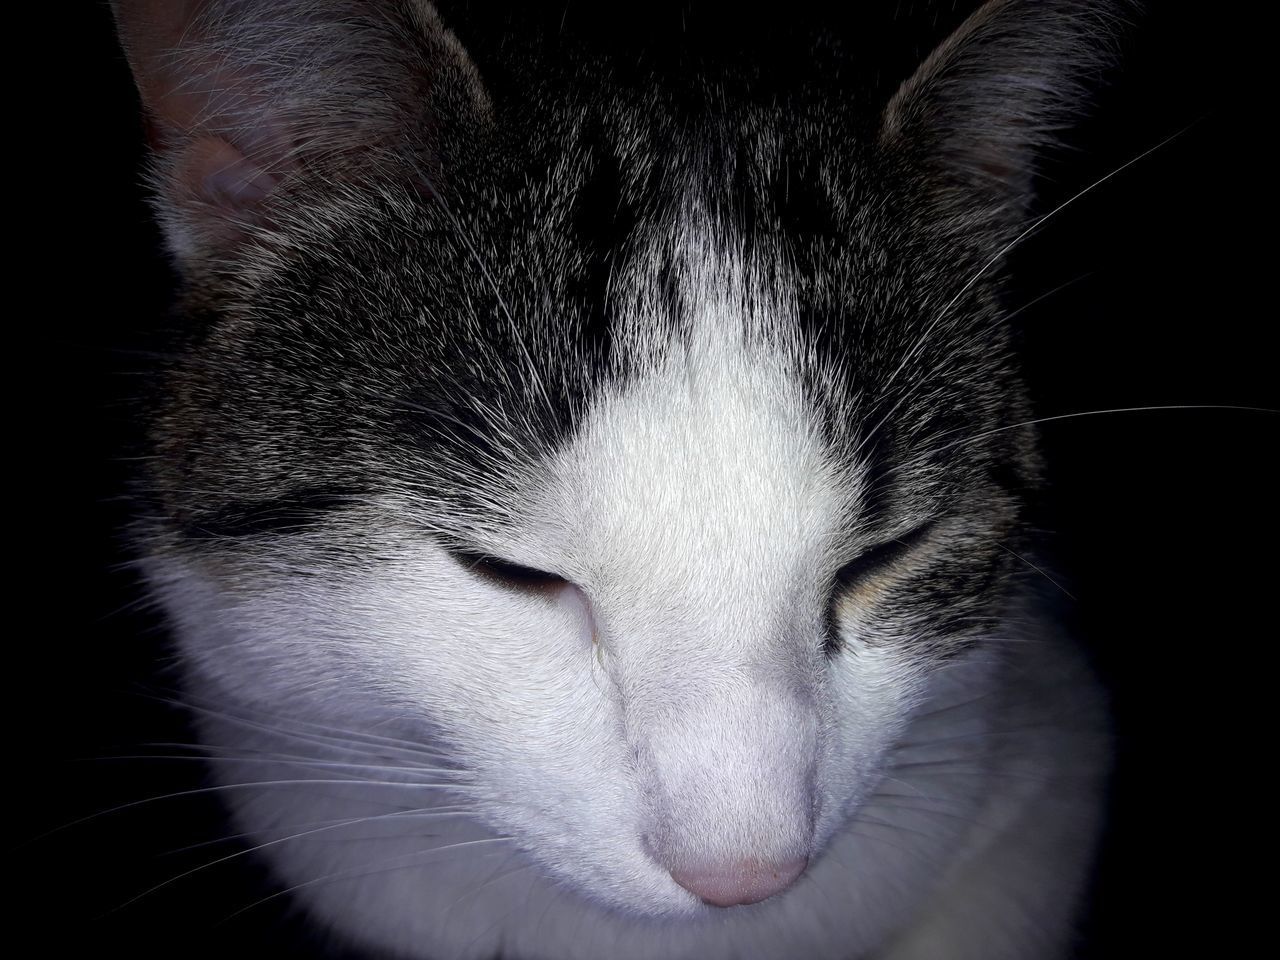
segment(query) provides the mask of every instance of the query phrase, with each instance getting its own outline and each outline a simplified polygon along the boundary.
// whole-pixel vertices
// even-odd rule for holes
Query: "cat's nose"
[[[677,884],[696,895],[710,905],[724,907],[756,903],[783,891],[797,879],[807,866],[808,857],[778,862],[747,861],[673,869],[669,872]]]

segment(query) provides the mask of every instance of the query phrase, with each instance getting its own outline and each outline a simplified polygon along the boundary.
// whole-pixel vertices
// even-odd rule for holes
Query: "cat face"
[[[431,412],[415,370],[431,352],[405,315],[373,336],[388,352],[351,363],[337,344],[322,351],[324,374],[294,356],[315,338],[287,329],[300,322],[345,334],[366,319],[270,316],[254,335],[204,349],[179,389],[219,376],[218,403],[193,400],[172,438],[198,489],[227,491],[227,503],[201,503],[176,533],[164,530],[154,576],[181,619],[189,659],[238,697],[315,714],[315,698],[421,716],[492,792],[485,819],[550,854],[548,866],[619,905],[671,911],[699,906],[669,872],[738,861],[804,862],[859,801],[932,668],[966,645],[1000,610],[1001,554],[987,543],[1008,530],[1017,501],[978,469],[969,484],[940,482],[923,446],[919,471],[886,469],[814,397],[843,388],[793,331],[798,306],[773,289],[744,289],[746,271],[707,244],[680,253],[682,329],[663,321],[655,292],[638,293],[617,340],[633,353],[626,374],[602,379],[557,443],[538,437],[526,418],[567,359],[554,353],[522,383],[455,397],[485,441],[436,436],[464,425]],[[316,408],[327,408],[337,436],[312,436]],[[266,500],[237,499],[236,490],[272,490],[285,491]],[[965,511],[939,502],[947,494],[982,505]],[[355,384],[340,400],[323,397],[331,384]],[[201,435],[236,432],[200,453]],[[502,563],[535,569],[551,577],[512,574]],[[351,296],[371,296],[352,275]],[[393,304],[413,299],[383,287]],[[266,303],[294,295],[260,291]],[[256,371],[245,353],[267,360]]]
[[[788,887],[869,794],[912,712],[1002,616],[1024,495],[1037,473],[1023,396],[1000,312],[998,260],[1024,224],[1026,158],[1058,114],[1080,60],[1081,18],[1065,10],[1048,23],[1015,4],[987,5],[907,82],[868,129],[831,100],[804,95],[770,105],[729,98],[719,86],[612,83],[604,66],[589,89],[554,79],[500,97],[425,4],[336,5],[268,18],[250,4],[211,4],[193,19],[144,4],[117,12],[145,102],[159,128],[156,177],[170,244],[183,274],[190,341],[164,381],[152,430],[151,511],[138,527],[150,583],[169,613],[192,683],[246,709],[360,730],[394,729],[441,750],[473,816],[583,895],[638,914],[680,915],[764,899]]]

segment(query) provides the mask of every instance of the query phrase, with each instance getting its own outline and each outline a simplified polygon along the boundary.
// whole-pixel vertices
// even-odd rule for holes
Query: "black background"
[[[281,896],[226,921],[229,914],[275,892],[250,858],[237,857],[112,910],[150,885],[238,849],[231,844],[175,853],[176,848],[220,835],[216,801],[206,794],[151,802],[71,823],[120,804],[202,785],[197,763],[123,760],[146,741],[191,741],[179,714],[154,697],[166,685],[164,634],[138,598],[123,546],[128,441],[137,430],[128,401],[149,365],[147,333],[161,318],[172,287],[139,185],[142,139],[135,97],[103,3],[78,3],[61,10],[66,21],[40,33],[41,63],[18,86],[48,101],[39,125],[20,131],[22,174],[9,181],[15,203],[34,206],[29,225],[19,228],[17,343],[12,429],[18,446],[13,621],[7,640],[12,773],[17,929],[29,928],[55,953],[62,949],[138,956],[318,955],[322,947]],[[1056,421],[1042,428],[1052,476],[1048,546],[1075,599],[1071,614],[1113,696],[1118,748],[1110,822],[1082,938],[1081,957],[1142,955],[1241,956],[1268,880],[1246,879],[1244,865],[1267,871],[1271,730],[1267,684],[1274,626],[1276,417],[1264,414],[1184,410],[1111,414]],[[1156,405],[1276,405],[1272,301],[1259,251],[1270,246],[1270,185],[1248,147],[1247,125],[1263,116],[1248,107],[1242,42],[1258,25],[1206,14],[1207,7],[1154,2],[1126,50],[1125,65],[1043,183],[1044,210],[1185,127],[1185,132],[1072,205],[1021,248],[1015,261],[1018,303],[1073,281],[1019,316],[1029,378],[1040,415]]]

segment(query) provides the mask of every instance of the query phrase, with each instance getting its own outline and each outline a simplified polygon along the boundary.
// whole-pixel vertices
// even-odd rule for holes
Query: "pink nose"
[[[807,867],[807,857],[775,863],[752,861],[670,870],[672,877],[680,886],[700,897],[705,902],[714,906],[725,907],[755,903],[777,894],[792,884]]]

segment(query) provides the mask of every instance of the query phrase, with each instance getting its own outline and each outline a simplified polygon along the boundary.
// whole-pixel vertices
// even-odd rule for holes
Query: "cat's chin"
[[[827,897],[816,903],[812,886],[844,877],[848,861],[871,863],[866,850],[838,831],[829,856],[818,855],[808,871],[786,890],[758,902],[722,908],[707,904],[666,878],[609,884],[593,879],[598,870],[586,865],[576,871],[561,864],[553,871],[518,847],[481,853],[493,832],[473,824],[486,837],[452,841],[449,845],[483,840],[466,858],[432,857],[415,870],[371,869],[349,879],[332,880],[333,868],[313,879],[317,867],[277,862],[285,882],[315,919],[353,943],[423,960],[441,957],[467,959],[509,954],[527,960],[583,960],[600,957],[633,958],[664,956],[686,960],[740,956],[833,956],[824,948],[823,931],[846,928],[851,943],[880,940],[900,917],[889,902],[876,922],[849,927],[848,912],[838,913]],[[401,838],[369,859],[403,857],[406,844]]]

